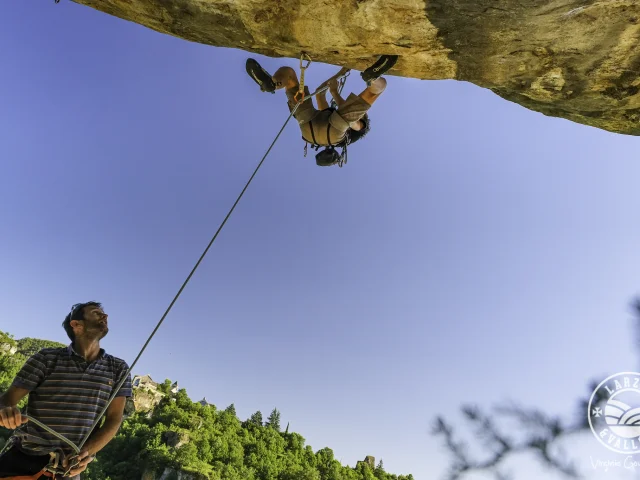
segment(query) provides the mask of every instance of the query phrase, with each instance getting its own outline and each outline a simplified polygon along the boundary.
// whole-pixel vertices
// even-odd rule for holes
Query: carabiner
[[[304,83],[305,79],[305,72],[312,62],[312,61],[308,54],[302,52],[300,58],[300,79],[298,92],[294,96],[294,100],[299,103],[305,100],[305,96],[304,87],[305,87]],[[306,58],[307,64],[304,66],[305,56]]]

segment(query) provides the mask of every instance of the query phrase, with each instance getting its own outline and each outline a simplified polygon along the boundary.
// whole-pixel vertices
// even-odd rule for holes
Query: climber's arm
[[[339,84],[338,79],[344,76],[348,73],[350,69],[344,66],[339,72],[331,77],[320,85],[319,88],[320,89],[327,86],[335,102],[338,107],[344,103],[345,101],[341,96],[339,92]],[[326,106],[324,107],[319,104],[319,109],[328,108],[328,104],[325,103]],[[317,95],[318,102],[320,102],[319,95]],[[326,98],[324,94],[322,98]]]
[[[329,108],[329,105],[326,98],[326,90],[325,90],[316,95],[316,99],[318,107],[319,110],[323,110]]]
[[[330,88],[330,92],[332,96],[338,107],[339,108],[343,103],[344,105],[345,101],[341,96],[338,90],[337,85],[336,88]]]

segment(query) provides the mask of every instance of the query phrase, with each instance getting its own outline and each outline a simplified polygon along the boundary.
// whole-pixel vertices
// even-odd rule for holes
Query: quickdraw
[[[304,101],[305,97],[305,72],[312,62],[311,58],[307,54],[303,52],[300,58],[300,74],[299,87],[298,92],[294,95],[294,99],[296,102],[300,102]],[[304,65],[305,56],[308,64]]]
[[[341,76],[339,80],[338,93],[339,94],[341,94],[346,82],[347,78],[350,74],[350,70],[349,70]],[[337,103],[334,98],[332,98],[331,103],[331,108],[337,108]]]

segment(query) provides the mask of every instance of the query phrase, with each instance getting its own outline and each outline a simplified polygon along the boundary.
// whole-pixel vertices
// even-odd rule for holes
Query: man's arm
[[[68,473],[72,477],[79,474],[85,470],[90,462],[94,460],[96,454],[108,444],[116,434],[120,427],[122,422],[126,401],[126,397],[120,396],[115,398],[109,406],[105,413],[105,420],[101,427],[97,427],[93,432],[85,444],[82,450],[77,457],[78,465]],[[68,463],[68,459],[64,459],[63,464],[65,467]]]
[[[9,429],[14,429],[27,422],[27,419],[22,417],[17,405],[29,392],[29,390],[15,386],[11,386],[4,394],[0,395],[0,426]]]
[[[105,421],[101,427],[96,428],[82,449],[88,451],[89,455],[94,455],[108,444],[116,434],[120,427],[122,422],[126,401],[126,397],[120,396],[114,398],[105,413]]]
[[[38,352],[27,359],[25,363],[17,374],[8,390],[0,396],[0,426],[11,429],[15,429],[28,421],[20,415],[17,405],[23,398],[36,388],[44,379],[46,375],[46,360],[42,353]]]

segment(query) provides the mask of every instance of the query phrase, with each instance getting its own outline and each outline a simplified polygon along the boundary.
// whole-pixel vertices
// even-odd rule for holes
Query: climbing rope
[[[64,442],[73,449],[76,455],[71,458],[66,468],[64,467],[62,462],[63,452],[62,450],[50,452],[50,462],[46,465],[45,470],[51,474],[52,480],[55,480],[59,474],[65,479],[70,473],[79,463],[77,457],[81,450],[70,440],[33,417],[24,413],[21,416],[31,422],[53,435]],[[0,455],[9,450],[13,445],[12,441],[8,440],[0,451]]]
[[[27,419],[56,437],[71,447],[76,454],[80,452],[95,428],[101,420],[122,386],[125,382],[152,339],[164,321],[193,276],[218,236],[261,167],[290,120],[302,103],[327,90],[329,87],[326,85],[317,90],[309,96],[298,101],[292,110],[271,144],[254,170],[252,174],[203,252],[181,286],[134,360],[113,391],[106,404],[79,445],[76,446],[73,442],[49,427],[32,417],[27,415],[22,415]]]
[[[73,442],[57,432],[31,416],[22,413],[22,417],[28,419],[28,420],[64,442],[68,445],[74,450],[76,454],[80,454],[80,448],[77,447]]]
[[[88,439],[90,435],[102,418],[107,409],[126,380],[132,370],[159,328],[180,296],[224,226],[247,189],[259,170],[288,123],[302,103],[310,99],[314,96],[327,90],[329,86],[324,86],[309,96],[297,102],[278,133],[265,153],[234,203],[210,241],[164,313],[133,362],[114,390],[107,403],[80,444],[80,451]]]

